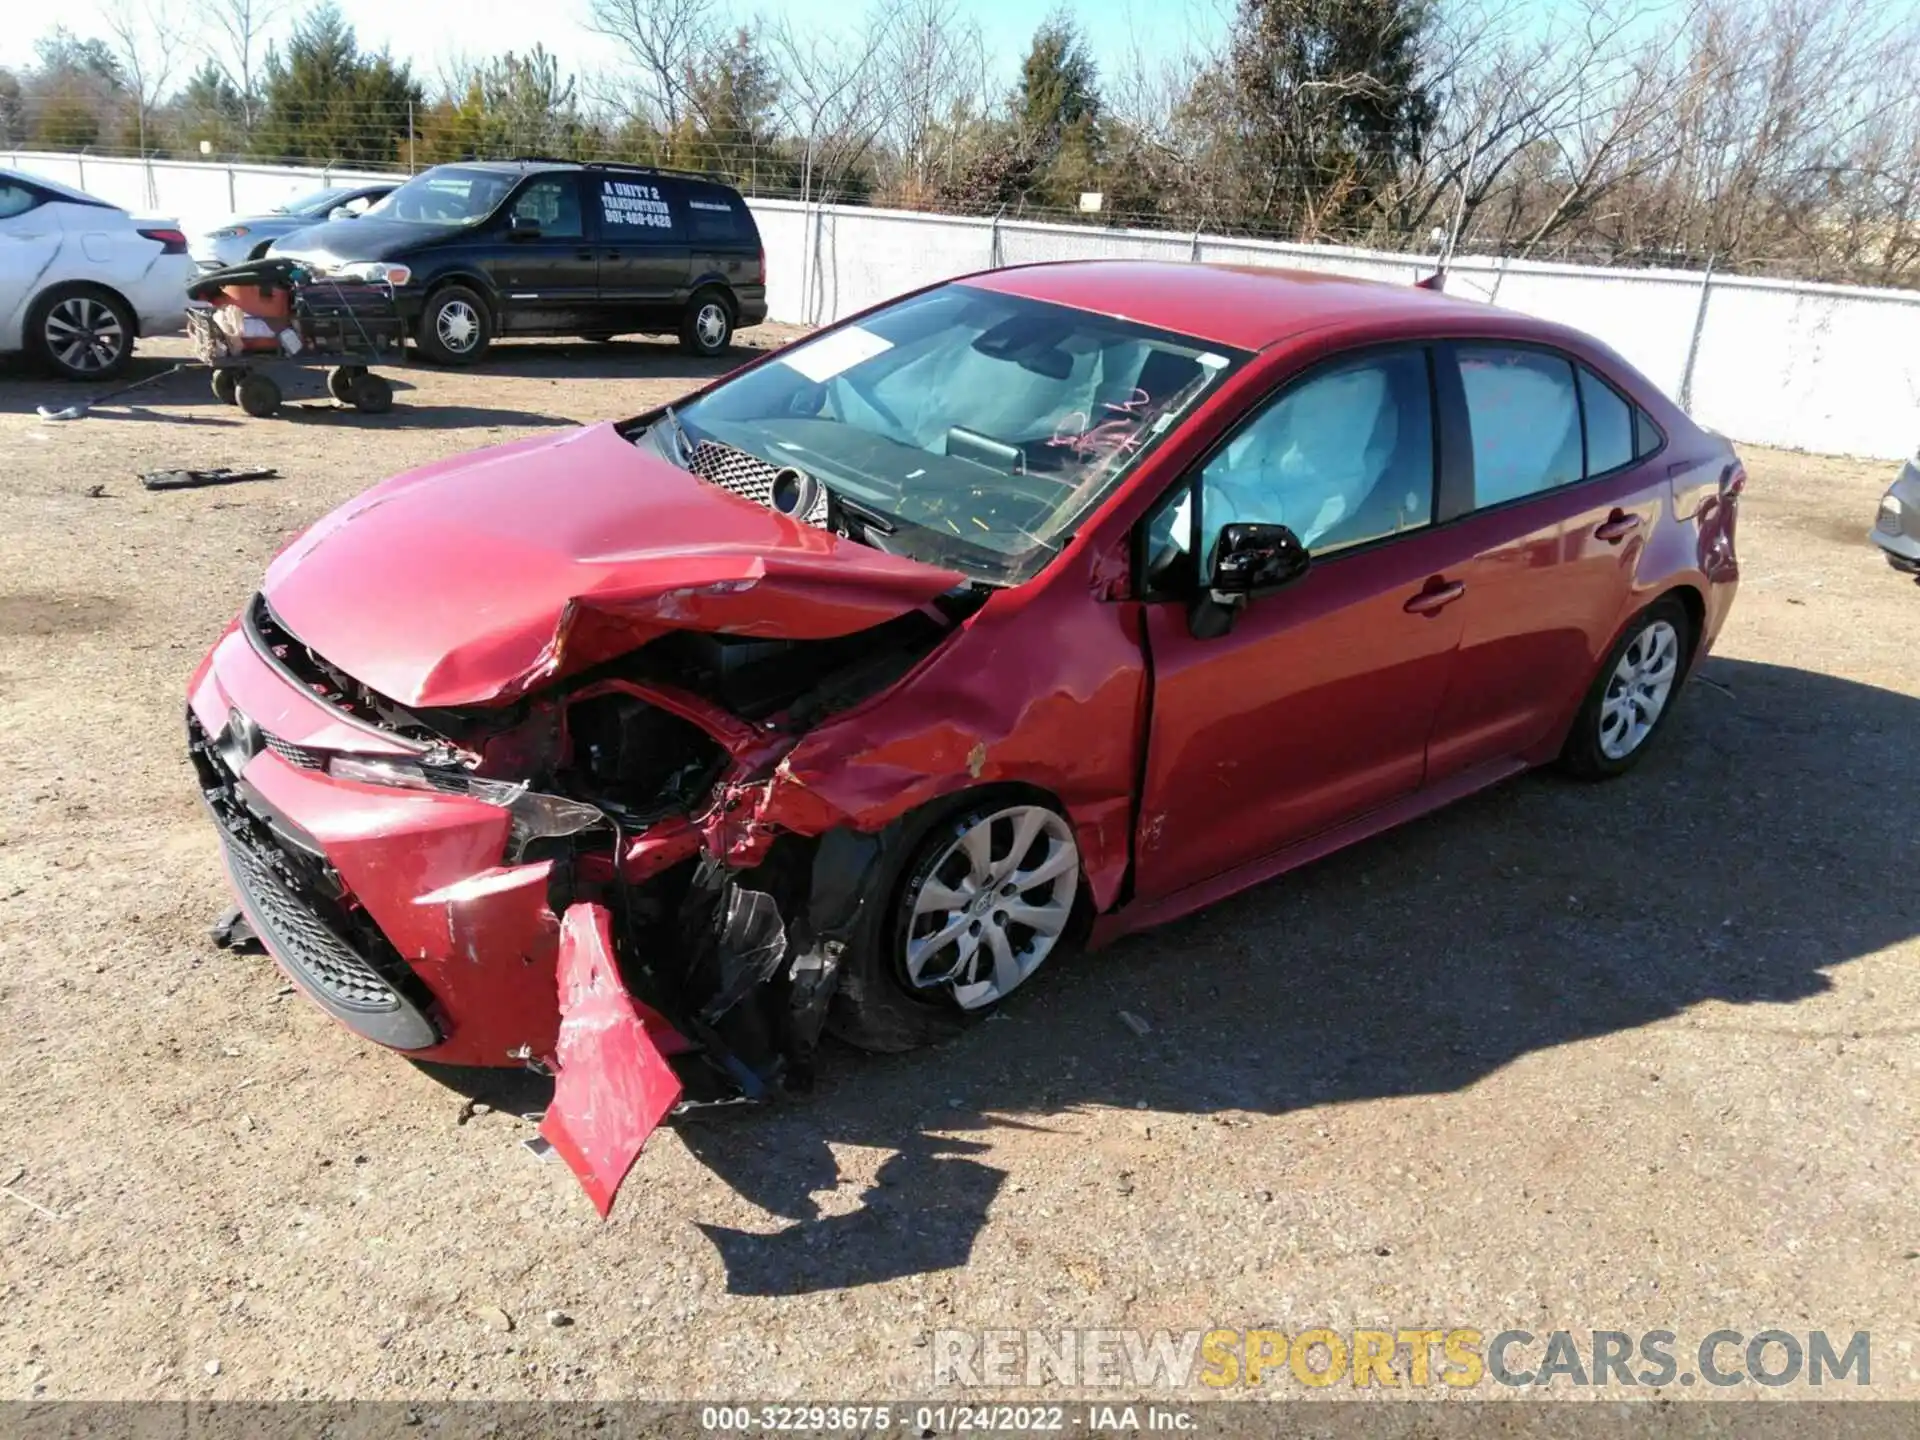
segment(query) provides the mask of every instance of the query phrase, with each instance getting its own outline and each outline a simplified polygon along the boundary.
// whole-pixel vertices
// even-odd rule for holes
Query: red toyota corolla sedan
[[[426,1060],[550,1068],[558,1079],[546,1129],[604,1207],[646,1135],[674,1105],[757,1095],[805,1073],[823,1027],[870,1048],[899,1049],[947,1032],[1017,988],[1071,935],[1101,941],[1179,915],[1544,761],[1591,779],[1620,774],[1643,755],[1732,602],[1741,463],[1613,352],[1578,332],[1432,292],[1295,273],[1133,263],[1076,263],[990,272],[909,295],[768,356],[667,410],[458,457],[388,480],[318,523],[284,552],[191,682],[189,744],[247,919],[295,983],[358,1034]]]

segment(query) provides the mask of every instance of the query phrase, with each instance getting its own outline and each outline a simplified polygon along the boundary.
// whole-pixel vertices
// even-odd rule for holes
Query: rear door
[[[1626,606],[1641,545],[1656,520],[1661,487],[1649,483],[1650,462],[1636,458],[1632,407],[1588,369],[1558,350],[1506,342],[1464,341],[1441,352],[1455,357],[1472,456],[1471,486],[1454,524],[1470,542],[1472,557],[1462,565],[1461,647],[1429,747],[1429,784],[1489,760],[1526,755],[1547,741],[1582,696]]]
[[[37,190],[11,180],[0,180],[0,349],[20,345],[28,304],[44,279],[64,279],[66,275],[54,273],[54,262],[66,239],[59,216]]]
[[[718,284],[737,297],[760,282],[760,241],[742,198],[724,187],[683,181],[691,256],[689,280],[690,290],[705,284]]]
[[[687,231],[685,200],[677,181],[642,171],[589,171],[586,176],[599,233],[598,280],[602,330],[617,333],[636,330],[669,331],[678,328],[680,312],[690,292],[691,251]]]
[[[505,209],[490,224],[497,230],[490,238],[490,269],[502,301],[503,329],[506,333],[573,334],[589,324],[597,295],[597,264],[584,226],[579,177],[575,172],[554,172],[534,176],[523,184]]]

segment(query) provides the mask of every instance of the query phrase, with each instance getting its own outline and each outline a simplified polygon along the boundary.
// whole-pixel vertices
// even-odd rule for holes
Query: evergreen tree
[[[361,53],[354,31],[331,2],[316,7],[295,27],[284,52],[269,52],[264,89],[265,110],[254,132],[253,150],[263,156],[363,165],[389,165],[405,158],[409,107],[422,105],[422,89],[404,63],[396,64],[384,51],[370,55]]]

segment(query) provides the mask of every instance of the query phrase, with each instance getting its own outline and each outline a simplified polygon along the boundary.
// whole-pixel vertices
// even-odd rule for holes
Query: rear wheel
[[[731,343],[733,328],[732,310],[725,296],[719,290],[702,290],[691,299],[683,316],[680,334],[682,346],[687,352],[704,357],[715,356],[725,351]]]
[[[902,851],[910,857],[896,876],[875,876],[875,887],[888,903],[871,905],[847,956],[829,1025],[842,1038],[871,1051],[901,1051],[944,1038],[985,1012],[1024,982],[1059,948],[1074,919],[1079,890],[1079,857],[1070,825],[1058,812],[1034,799],[1005,797],[971,800],[935,819]]]
[[[453,285],[436,292],[429,298],[418,325],[417,337],[420,348],[430,358],[443,364],[464,365],[475,363],[484,357],[491,344],[491,323],[483,297],[463,286]]]
[[[1692,621],[1682,602],[1667,596],[1645,609],[1631,621],[1603,663],[1563,749],[1561,763],[1568,772],[1585,779],[1604,779],[1623,774],[1637,763],[1671,711],[1684,677],[1692,647]]]
[[[98,286],[79,285],[59,287],[41,298],[31,311],[25,333],[26,344],[44,367],[66,379],[92,381],[111,379],[124,369],[132,353],[135,321],[131,310],[120,297]]]

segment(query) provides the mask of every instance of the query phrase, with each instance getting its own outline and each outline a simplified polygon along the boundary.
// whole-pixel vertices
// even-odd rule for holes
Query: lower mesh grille
[[[322,769],[324,763],[323,758],[319,753],[270,734],[262,734],[266,747],[289,764],[306,769]]]
[[[229,866],[251,909],[272,935],[284,961],[301,972],[313,986],[344,1007],[371,1012],[398,1011],[402,1000],[365,959],[322,922],[314,908],[302,901],[265,860],[244,843],[229,839],[224,846]]]

